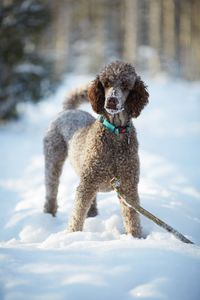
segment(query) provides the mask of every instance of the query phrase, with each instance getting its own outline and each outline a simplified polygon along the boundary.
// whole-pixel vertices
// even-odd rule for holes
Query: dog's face
[[[110,114],[116,114],[124,110],[125,108],[125,104],[128,96],[130,92],[133,88],[136,80],[136,74],[128,74],[130,75],[127,79],[127,76],[124,77],[125,74],[122,72],[118,72],[114,73],[114,71],[111,77],[112,78],[105,79],[105,76],[100,76],[100,80],[104,89],[105,98],[104,105],[104,109]]]
[[[112,87],[105,88],[105,100],[104,107],[106,111],[110,114],[116,114],[124,110],[124,106],[126,99],[128,95],[128,91],[124,91],[120,88],[114,86],[110,86]]]
[[[102,115],[105,111],[109,114],[116,114],[126,109],[129,113],[131,117],[137,117],[140,113],[144,106],[147,104],[149,95],[144,84],[141,80],[137,75],[133,66],[127,63],[116,61],[106,66],[103,70],[91,84],[88,90],[88,96],[92,106],[95,112]]]

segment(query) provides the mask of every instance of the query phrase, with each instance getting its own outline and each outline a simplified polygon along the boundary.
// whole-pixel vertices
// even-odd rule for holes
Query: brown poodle
[[[131,119],[138,117],[143,108],[148,102],[149,95],[145,85],[135,71],[134,67],[130,64],[119,61],[115,61],[106,66],[89,86],[85,89],[77,91],[70,95],[64,103],[64,111],[60,113],[57,119],[51,123],[44,139],[45,169],[46,199],[44,211],[55,216],[57,208],[57,195],[60,176],[65,159],[68,157],[75,170],[80,177],[80,182],[76,191],[75,206],[70,220],[68,229],[70,232],[83,230],[84,221],[87,216],[92,217],[97,215],[96,196],[97,192],[106,192],[112,190],[110,182],[113,177],[119,177],[121,181],[121,190],[130,203],[139,203],[138,189],[139,173],[138,140],[137,142],[136,132]],[[126,232],[136,237],[141,237],[141,232],[140,220],[137,213],[122,203],[120,203]],[[97,120],[87,112],[76,109],[80,104],[89,100],[94,111],[101,116]]]

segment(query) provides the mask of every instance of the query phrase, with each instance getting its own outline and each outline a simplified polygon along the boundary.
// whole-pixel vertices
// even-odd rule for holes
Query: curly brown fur
[[[91,84],[88,88],[88,96],[90,100],[93,109],[97,114],[101,114],[104,112],[104,108],[105,95],[103,86],[99,78],[99,76],[96,77],[96,78]]]
[[[72,109],[63,111],[51,125],[44,139],[45,167],[46,199],[44,211],[56,215],[57,203],[57,195],[59,180],[63,164],[67,156],[80,178],[80,182],[76,192],[74,211],[70,220],[68,230],[71,231],[78,231],[83,229],[84,221],[87,216],[94,216],[97,214],[96,195],[99,191],[104,192],[112,190],[110,182],[113,177],[120,177],[122,185],[122,192],[131,203],[139,203],[138,189],[139,173],[138,143],[135,129],[131,120],[132,117],[137,117],[148,101],[148,93],[145,85],[137,75],[132,65],[119,61],[115,61],[105,67],[91,84],[87,87],[87,95],[85,90],[78,93],[77,91],[68,98],[68,104],[64,106]],[[83,101],[87,101],[88,98],[95,112],[102,115],[110,122],[116,126],[124,126],[132,124],[128,134],[119,134],[117,138],[99,121],[94,119],[89,113],[74,109]],[[138,237],[141,235],[141,231],[140,220],[138,214],[120,202],[126,232]]]
[[[148,99],[149,95],[146,88],[148,87],[144,84],[144,82],[139,78],[141,77],[137,77],[134,87],[129,93],[126,103],[127,103],[127,106],[133,118],[137,118],[140,114],[142,110],[148,102]]]

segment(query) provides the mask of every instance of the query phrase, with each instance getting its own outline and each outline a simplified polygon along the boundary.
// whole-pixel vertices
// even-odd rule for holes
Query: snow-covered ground
[[[200,151],[200,84],[172,80],[163,76],[153,80],[144,78],[149,87],[150,103],[139,119],[134,121],[140,143],[141,172],[140,193],[142,206],[166,221],[193,241],[195,245],[184,244],[143,217],[142,222],[145,239],[138,240],[124,234],[116,193],[99,194],[98,201],[100,215],[95,218],[87,219],[83,232],[66,234],[66,226],[73,204],[74,194],[78,179],[70,165],[66,163],[61,181],[59,193],[59,210],[56,218],[43,213],[44,194],[42,137],[49,122],[61,108],[62,101],[67,91],[89,78],[70,74],[55,95],[36,106],[29,105],[21,108],[25,111],[23,119],[0,127],[0,256],[0,299],[15,300],[39,299],[44,300],[110,299],[123,300],[130,299],[196,300],[200,299],[200,247],[200,189],[199,185],[200,171],[199,155]],[[88,104],[83,108],[91,111]]]

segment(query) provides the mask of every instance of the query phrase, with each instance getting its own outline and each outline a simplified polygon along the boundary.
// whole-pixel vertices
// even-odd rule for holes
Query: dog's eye
[[[131,84],[129,82],[125,81],[126,82],[122,82],[121,89],[125,91],[128,90],[132,89],[131,88]]]

